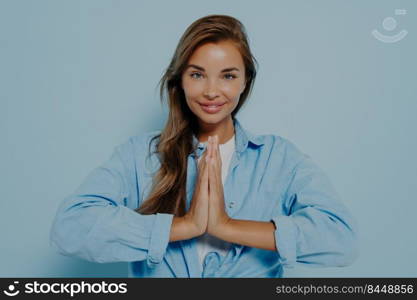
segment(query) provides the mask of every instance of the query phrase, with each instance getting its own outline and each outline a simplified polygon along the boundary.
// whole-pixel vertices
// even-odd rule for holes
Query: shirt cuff
[[[171,228],[173,218],[174,214],[168,214],[158,213],[155,215],[155,219],[151,233],[149,248],[148,247],[147,263],[149,267],[153,267],[158,264],[162,261],[168,244]]]
[[[274,231],[276,247],[280,256],[279,260],[282,265],[288,268],[294,268],[296,261],[296,247],[298,236],[297,228],[294,222],[291,217],[282,215],[272,218],[271,220],[275,225],[275,233]]]

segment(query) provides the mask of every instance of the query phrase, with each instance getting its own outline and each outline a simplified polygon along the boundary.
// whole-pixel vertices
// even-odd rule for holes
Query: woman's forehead
[[[198,47],[193,53],[188,61],[188,65],[195,65],[203,67],[204,69],[209,68],[231,68],[235,67],[236,68],[241,69],[243,65],[243,60],[241,55],[238,49],[235,44],[229,41],[222,41],[224,42],[212,43],[206,43]]]

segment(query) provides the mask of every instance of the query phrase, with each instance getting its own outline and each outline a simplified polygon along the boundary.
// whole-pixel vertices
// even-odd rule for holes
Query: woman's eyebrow
[[[190,68],[191,67],[192,67],[201,71],[205,71],[206,70],[202,67],[194,64],[190,64],[188,65],[187,65],[186,69]],[[237,72],[241,71],[237,68],[235,67],[229,67],[231,68],[226,68],[221,71],[222,72],[239,71]]]

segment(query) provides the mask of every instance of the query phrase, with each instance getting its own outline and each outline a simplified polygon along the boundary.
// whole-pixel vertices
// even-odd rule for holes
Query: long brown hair
[[[169,115],[165,126],[161,133],[153,137],[150,142],[149,150],[154,139],[158,139],[155,152],[159,154],[160,168],[154,176],[150,193],[148,197],[136,211],[142,214],[169,213],[178,216],[183,216],[186,212],[186,191],[187,163],[188,155],[195,151],[195,145],[193,145],[193,134],[198,134],[198,124],[196,118],[187,105],[181,83],[182,74],[190,57],[199,46],[209,42],[218,42],[227,40],[233,42],[242,56],[245,67],[246,86],[240,97],[238,105],[232,113],[232,118],[236,115],[250,94],[256,75],[256,60],[250,50],[245,28],[240,21],[230,16],[222,15],[210,15],[194,21],[185,31],[179,42],[169,65],[159,83],[161,102],[163,102],[165,91],[167,95],[167,101],[169,108]]]

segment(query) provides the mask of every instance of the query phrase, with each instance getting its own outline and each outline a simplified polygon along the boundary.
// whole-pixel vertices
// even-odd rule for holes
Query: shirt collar
[[[246,150],[246,149],[250,144],[256,147],[258,147],[264,144],[262,140],[262,137],[258,135],[255,135],[244,129],[240,123],[237,118],[233,118],[235,133],[235,139],[236,151],[241,153],[242,152]],[[199,142],[199,141],[194,134],[193,137],[193,143],[197,149],[201,150],[200,151],[204,149],[205,145],[200,143]]]

